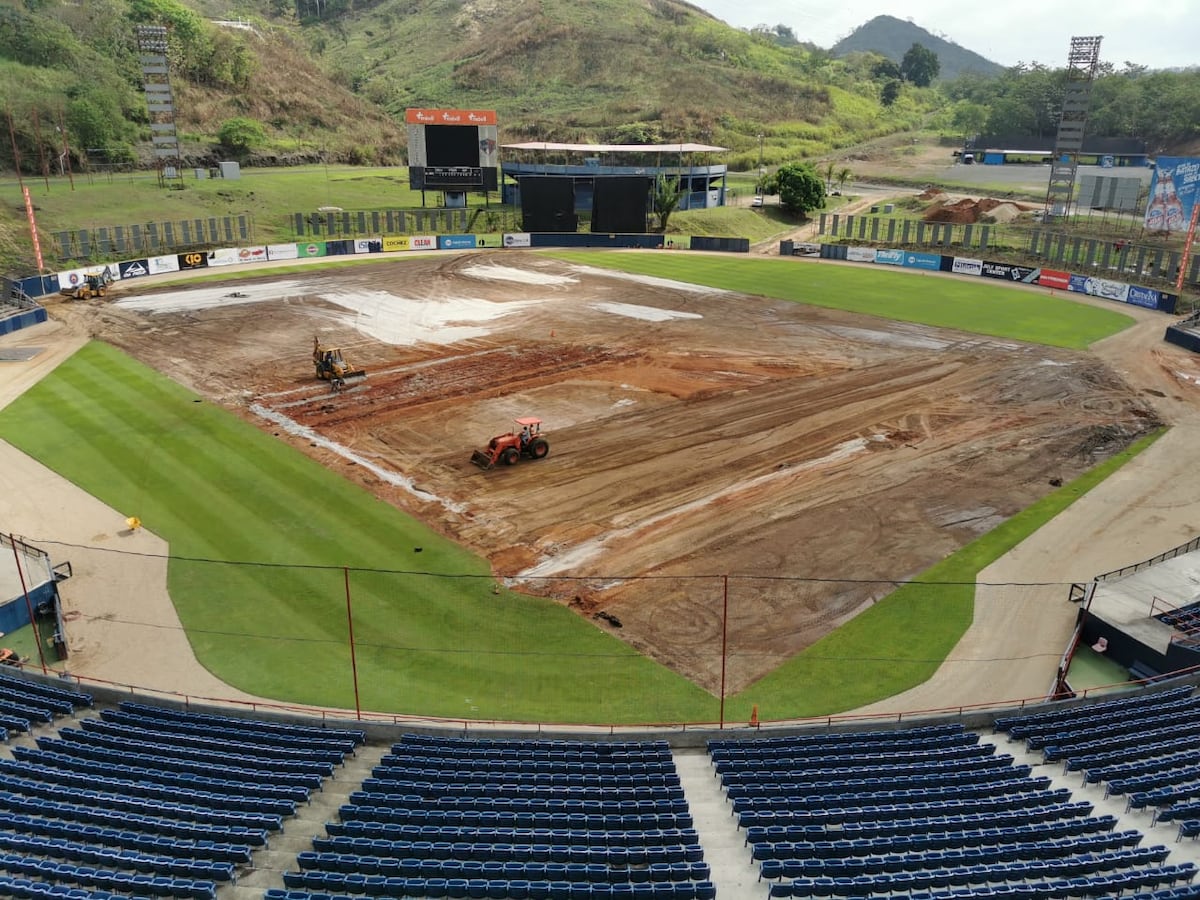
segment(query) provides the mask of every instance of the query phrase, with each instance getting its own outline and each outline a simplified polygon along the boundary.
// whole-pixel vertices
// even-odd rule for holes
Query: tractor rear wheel
[[[530,444],[528,452],[533,459],[541,459],[548,455],[549,449],[548,443],[545,439],[537,438]]]
[[[500,458],[502,463],[509,466],[515,465],[518,461],[521,453],[514,447],[509,447],[503,451]]]

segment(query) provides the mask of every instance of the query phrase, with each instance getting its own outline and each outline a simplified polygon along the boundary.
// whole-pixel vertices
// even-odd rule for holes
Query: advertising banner
[[[665,245],[667,249],[691,249],[691,235],[672,235],[667,241]]]
[[[472,249],[476,247],[476,239],[474,235],[445,235],[438,237],[438,245],[439,249]]]
[[[1068,290],[1119,302],[1127,302],[1129,284],[1101,278],[1077,275],[1069,275],[1069,281]]]
[[[197,251],[177,255],[179,270],[187,270],[208,267],[208,256],[205,252]]]
[[[406,112],[406,123],[417,125],[497,125],[497,116],[494,110],[433,109],[415,108],[408,108]]]
[[[936,254],[913,252],[904,253],[903,263],[904,267],[936,271],[940,269],[941,263],[941,254]]]
[[[268,258],[273,260],[280,259],[295,259],[299,257],[299,250],[296,244],[271,244],[266,246]]]
[[[179,271],[179,259],[177,255],[170,255],[168,256],[160,256],[148,258],[148,266],[151,274],[162,274]]]
[[[263,262],[268,260],[268,254],[266,246],[252,246],[248,247],[237,248],[237,261],[240,263],[246,263]]]
[[[904,265],[904,251],[891,249],[893,250],[879,250],[875,251],[874,260],[877,264],[894,265]]]
[[[1071,276],[1070,273],[1054,270],[1041,269],[1037,282],[1039,285],[1052,288],[1066,289],[1069,288]]]
[[[952,263],[951,270],[953,273],[979,276],[983,274],[983,263],[982,259],[954,257]]]
[[[438,246],[437,237],[432,235],[421,235],[417,236],[410,236],[408,249],[413,250],[436,250]]]
[[[878,253],[874,248],[858,246],[849,246],[845,248],[845,259],[851,261],[872,263],[876,263]],[[880,253],[890,253],[899,254],[901,251],[877,251]],[[894,264],[899,265],[899,256]]]
[[[1129,285],[1126,300],[1130,304],[1151,309],[1159,309],[1162,301],[1163,294],[1159,290]]]
[[[382,252],[383,248],[383,243],[381,238],[367,238],[365,239],[356,239],[354,242],[354,252],[357,254]]]
[[[1006,263],[983,261],[980,275],[986,277],[1029,284],[1036,284],[1041,270],[1037,268],[1014,265]]]
[[[531,247],[531,236],[527,233],[506,233],[503,237],[504,246],[512,248],[521,247]]]
[[[821,244],[804,242],[793,242],[792,256],[808,256],[819,257],[821,254]]]
[[[1146,230],[1159,233],[1168,232],[1182,233],[1188,229],[1194,207],[1200,199],[1200,158],[1170,157],[1159,156],[1157,160],[1149,192],[1149,197],[1145,217]]]
[[[74,269],[72,270],[65,270],[58,273],[59,284],[63,289],[77,286],[85,279],[88,269]]]
[[[221,248],[207,252],[207,265],[211,267],[216,267],[232,265],[236,264],[240,262],[237,248]]]
[[[296,245],[298,258],[322,257],[326,255],[324,242],[311,242],[309,243],[301,243]]]
[[[489,247],[495,248],[503,246],[503,234],[476,234],[474,237],[476,242],[475,246],[478,248]]]
[[[150,275],[149,261],[146,259],[135,260],[120,262],[118,266],[121,279],[134,278]]]

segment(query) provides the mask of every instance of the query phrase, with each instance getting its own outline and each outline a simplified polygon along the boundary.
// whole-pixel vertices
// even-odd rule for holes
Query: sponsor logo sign
[[[248,263],[265,261],[269,258],[266,246],[253,246],[251,247],[238,248],[237,253],[239,263]]]
[[[140,277],[150,275],[148,260],[144,259],[122,262],[118,264],[121,279]]]
[[[208,266],[208,255],[203,252],[189,252],[187,253],[179,254],[177,258],[180,270],[185,270],[201,268]]]
[[[272,244],[267,246],[267,255],[269,259],[295,259],[299,257],[299,250],[296,244]]]
[[[168,256],[160,256],[148,258],[148,266],[151,274],[162,274],[179,271],[179,258],[175,255]]]
[[[903,253],[903,266],[910,268],[914,268],[928,270],[939,270],[941,265],[941,255],[935,254],[912,252]]]
[[[406,124],[445,125],[497,125],[496,111],[491,110],[436,109],[410,108],[406,110]]]
[[[326,249],[324,243],[313,242],[305,244],[297,244],[298,258],[312,257],[322,257],[326,255]]]
[[[874,262],[880,264],[900,266],[904,264],[904,251],[893,249],[887,250],[878,250],[874,252]]]
[[[1162,295],[1159,290],[1129,285],[1127,294],[1126,301],[1131,304],[1153,309],[1158,309]]]
[[[794,242],[792,252],[793,256],[819,256],[821,252],[821,245],[816,243]]]
[[[1126,302],[1129,284],[1101,278],[1077,275],[1070,275],[1068,290],[1119,302]]]
[[[377,238],[373,239],[356,239],[354,242],[354,251],[356,254],[369,253],[377,253],[382,251],[383,247],[382,239]]]
[[[222,248],[213,251],[209,251],[207,255],[207,264],[211,267],[215,267],[233,265],[240,262],[237,248]]]
[[[437,249],[437,236],[411,236],[409,240],[409,249],[414,250],[433,250]]]
[[[986,277],[1030,284],[1036,284],[1041,270],[1037,268],[994,262],[983,261],[980,274]]]
[[[438,237],[438,243],[439,249],[470,249],[477,247],[475,235],[446,235]]]
[[[979,259],[955,257],[954,256],[951,269],[953,273],[973,275],[977,276],[982,275],[983,265],[983,261]]]
[[[404,251],[409,249],[409,237],[384,237],[382,243],[382,248],[384,252]]]
[[[876,252],[873,248],[858,246],[847,246],[845,259],[852,261],[874,263],[876,260]]]
[[[1071,277],[1070,273],[1054,270],[1041,269],[1037,283],[1042,286],[1054,288],[1065,289],[1069,288]]]
[[[531,236],[527,233],[506,233],[503,237],[503,243],[505,247],[531,247]]]

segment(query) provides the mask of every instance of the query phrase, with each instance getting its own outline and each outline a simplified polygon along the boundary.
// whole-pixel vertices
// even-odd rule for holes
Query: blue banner
[[[903,265],[904,257],[904,252],[900,250],[876,250],[874,262],[878,264],[895,265]]]
[[[1162,293],[1156,289],[1146,288],[1130,285],[1128,289],[1126,300],[1130,304],[1152,309],[1158,309],[1160,305],[1162,297]]]
[[[1149,199],[1145,216],[1145,229],[1157,233],[1173,232],[1180,233],[1187,231],[1196,204],[1200,199],[1200,158],[1158,157],[1149,192]]]
[[[466,235],[442,235],[438,236],[438,249],[474,249],[477,245],[476,237],[472,234]]]
[[[937,271],[940,270],[942,258],[940,254],[935,254],[915,252],[908,252],[904,254],[903,263],[904,267],[914,268]]]

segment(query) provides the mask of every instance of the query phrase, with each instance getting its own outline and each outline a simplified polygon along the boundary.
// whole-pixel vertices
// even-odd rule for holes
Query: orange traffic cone
[[[757,704],[753,704],[749,724],[752,727],[759,727],[759,722],[758,709]]]

